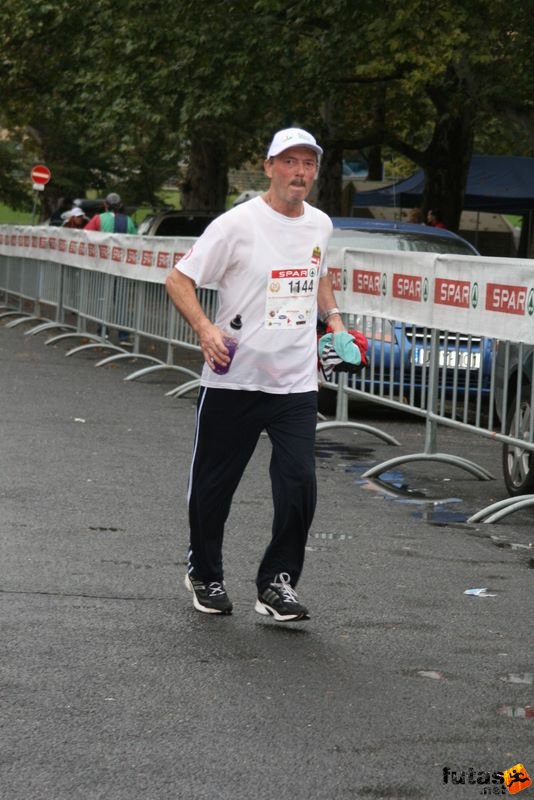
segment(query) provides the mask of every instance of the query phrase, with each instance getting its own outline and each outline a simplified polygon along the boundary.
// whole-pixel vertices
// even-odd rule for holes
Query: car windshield
[[[419,233],[392,231],[370,231],[345,228],[341,229],[334,229],[331,239],[331,243],[341,247],[351,247],[362,249],[429,252],[443,254],[475,255],[471,247],[460,239],[445,236],[429,235],[423,232]]]

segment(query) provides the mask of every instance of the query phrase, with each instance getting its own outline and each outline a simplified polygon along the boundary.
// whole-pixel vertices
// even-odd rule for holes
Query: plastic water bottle
[[[213,368],[213,371],[218,374],[226,374],[229,370],[234,356],[239,344],[239,338],[242,325],[242,319],[240,314],[238,314],[231,320],[229,329],[223,331],[223,341],[228,350],[228,354],[230,361],[225,365],[220,365],[216,363]]]

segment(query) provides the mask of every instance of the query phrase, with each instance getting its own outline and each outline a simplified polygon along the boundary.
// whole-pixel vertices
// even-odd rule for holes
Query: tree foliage
[[[347,151],[357,149],[380,155],[381,149],[398,152],[426,170],[425,206],[441,205],[450,228],[458,224],[468,166],[473,151],[534,155],[531,132],[534,115],[532,49],[533,37],[528,0],[447,0],[392,0],[380,6],[370,0],[202,0],[93,0],[79,17],[65,0],[29,4],[19,0],[5,0],[0,25],[1,102],[3,127],[9,132],[11,145],[0,153],[0,191],[3,198],[20,205],[25,193],[20,191],[32,162],[44,160],[52,170],[53,180],[46,192],[49,203],[59,196],[75,197],[88,189],[121,191],[133,203],[158,203],[158,191],[165,180],[177,179],[188,207],[224,208],[228,169],[252,161],[258,164],[268,140],[276,128],[297,123],[314,131],[325,147],[318,202],[330,213],[339,213],[342,158]]]

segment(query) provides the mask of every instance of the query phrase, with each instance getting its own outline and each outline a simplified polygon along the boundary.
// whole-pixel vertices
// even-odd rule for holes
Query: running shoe
[[[227,615],[232,613],[233,606],[226,592],[224,582],[214,581],[207,583],[186,574],[184,582],[187,589],[193,593],[193,602],[195,609],[201,612],[211,614],[222,614]]]
[[[287,573],[280,573],[268,587],[262,592],[258,596],[255,606],[256,612],[266,616],[272,616],[276,621],[284,622],[305,620],[309,619],[309,613],[305,606],[299,603],[298,597],[290,582],[290,575]]]

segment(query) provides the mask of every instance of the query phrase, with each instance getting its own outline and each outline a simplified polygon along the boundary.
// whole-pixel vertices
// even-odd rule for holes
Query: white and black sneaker
[[[299,601],[297,595],[290,582],[290,575],[287,573],[280,573],[269,586],[262,592],[258,596],[255,606],[255,611],[263,615],[272,617],[276,620],[282,622],[309,620],[309,615],[308,611]]]
[[[186,573],[184,581],[186,588],[193,593],[193,602],[195,609],[203,613],[214,614],[228,615],[232,613],[233,606],[226,592],[224,582],[214,581],[206,583]]]

